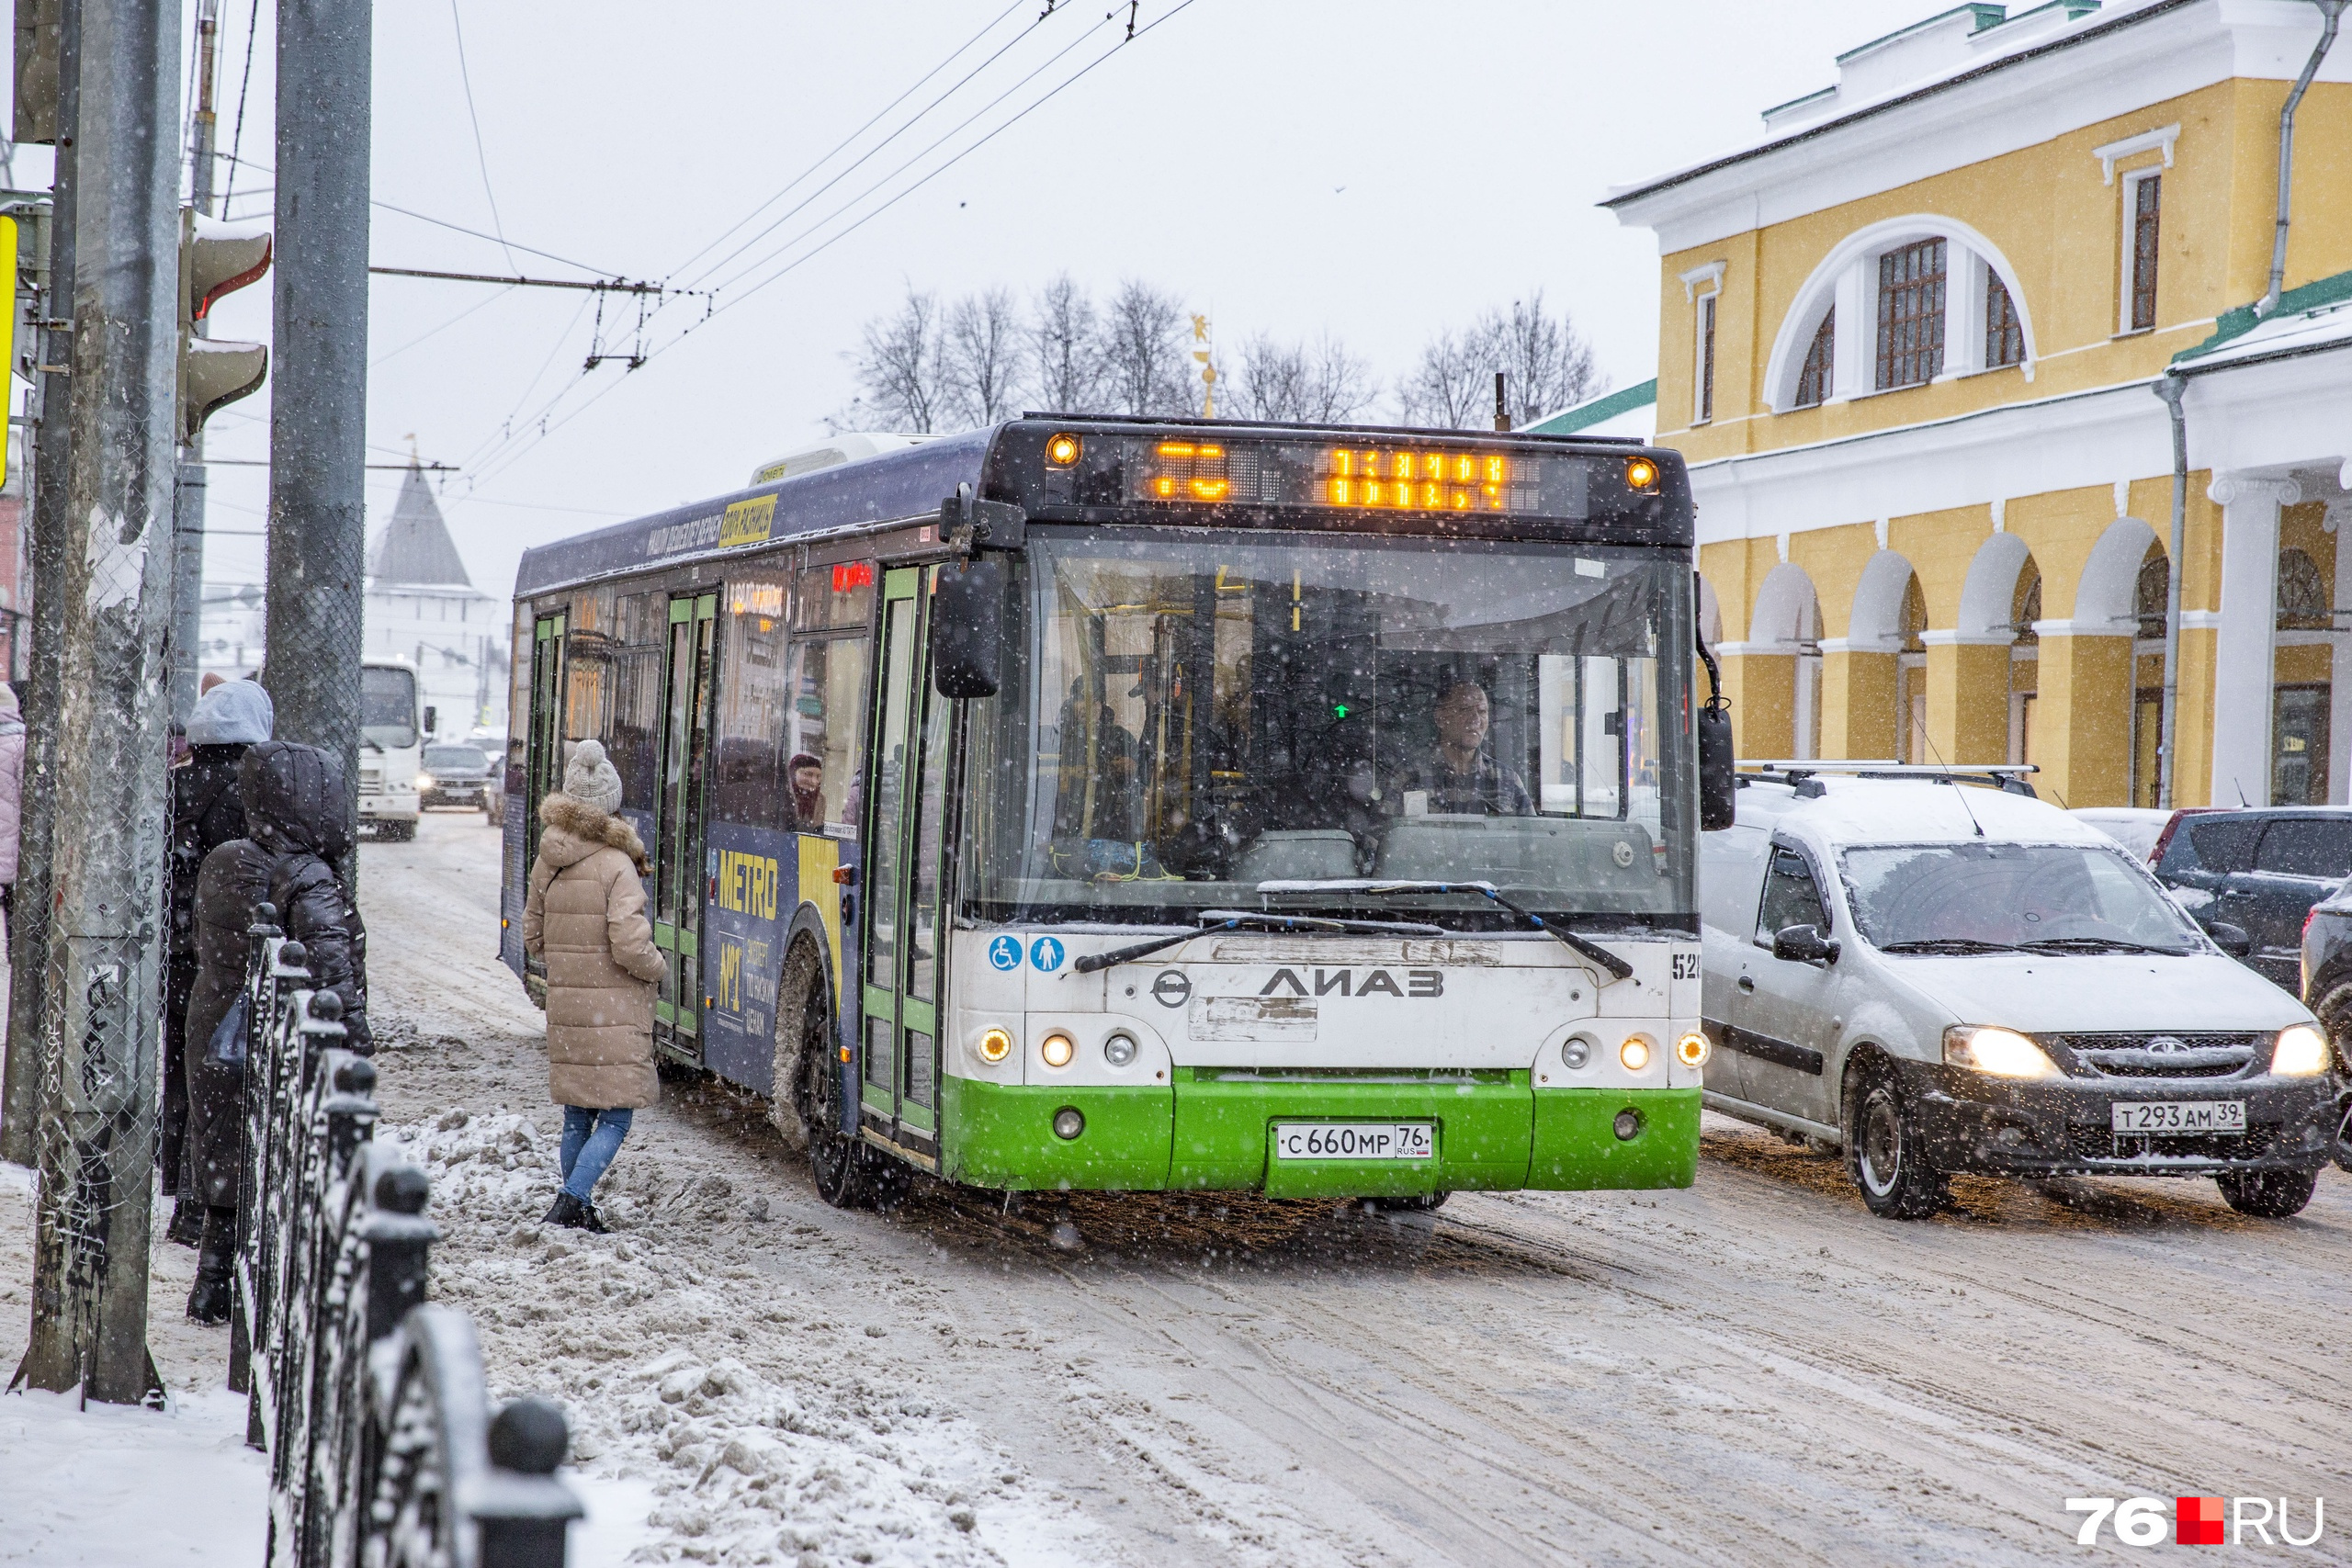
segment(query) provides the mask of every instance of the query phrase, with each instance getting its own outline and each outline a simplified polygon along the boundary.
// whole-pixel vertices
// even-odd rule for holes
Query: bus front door
[[[863,1124],[906,1150],[935,1161],[938,1151],[937,1095],[944,931],[941,916],[944,823],[954,705],[930,692],[925,652],[928,598],[934,568],[890,570],[884,579],[867,775],[872,781],[864,841],[863,1021],[860,1096]]]
[[[674,1057],[699,1063],[701,996],[699,950],[704,885],[703,862],[704,815],[714,680],[716,593],[705,592],[671,599],[665,659],[659,784],[655,810],[653,934],[667,961],[656,1000],[656,1042]]]

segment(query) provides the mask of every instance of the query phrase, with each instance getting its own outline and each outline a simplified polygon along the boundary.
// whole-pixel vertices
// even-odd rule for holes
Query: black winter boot
[[[589,1217],[591,1211],[578,1199],[566,1190],[560,1190],[550,1209],[541,1222],[569,1228],[589,1228]]]
[[[205,1206],[192,1193],[184,1192],[175,1199],[172,1217],[167,1226],[165,1239],[170,1242],[192,1247],[198,1247],[200,1242]]]
[[[208,1207],[204,1213],[197,1273],[187,1309],[190,1321],[209,1325],[225,1322],[230,1318],[232,1294],[231,1276],[235,1245],[236,1212],[233,1207]]]
[[[582,1205],[582,1217],[579,1227],[590,1233],[600,1235],[608,1234],[608,1229],[594,1203],[591,1201]]]

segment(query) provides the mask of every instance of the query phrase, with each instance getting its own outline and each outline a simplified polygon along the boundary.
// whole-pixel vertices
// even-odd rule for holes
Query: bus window
[[[838,837],[854,837],[860,803],[854,786],[859,769],[860,722],[865,707],[869,638],[862,630],[856,635],[797,639],[790,649],[788,689],[792,694],[786,761],[794,804],[793,818],[802,831],[824,831]]]
[[[616,602],[610,649],[612,693],[607,727],[603,734],[609,756],[623,783],[623,809],[650,838],[653,802],[659,791],[659,737],[663,697],[662,664],[669,626],[667,592],[658,591],[623,596]]]
[[[865,630],[871,624],[877,569],[872,561],[851,561],[813,567],[799,572],[794,625],[798,631]]]
[[[787,797],[782,747],[788,738],[791,698],[782,580],[730,582],[720,597],[720,692],[712,785],[713,813],[718,818],[749,826],[790,825],[797,817]]]

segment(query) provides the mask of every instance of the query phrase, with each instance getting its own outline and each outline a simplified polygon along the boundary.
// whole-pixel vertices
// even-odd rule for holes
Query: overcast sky
[[[757,463],[817,440],[854,391],[845,352],[909,285],[949,294],[1001,283],[1025,293],[1062,269],[1101,292],[1140,276],[1208,312],[1227,353],[1251,333],[1334,334],[1393,378],[1432,333],[1537,288],[1573,315],[1618,387],[1655,373],[1656,243],[1593,207],[1608,188],[1752,137],[1758,109],[1834,82],[1836,53],[1935,10],[1927,0],[1143,0],[1135,42],[1100,0],[901,0],[889,6],[572,0],[561,6],[407,0],[376,6],[375,263],[578,279],[606,274],[718,288],[667,302],[646,328],[647,365],[582,369],[597,334],[591,295],[377,277],[371,293],[371,457],[399,463],[413,434],[424,459],[458,465],[441,498],[477,587],[505,596],[523,547],[742,484]],[[224,466],[212,470],[209,581],[259,580],[265,470]],[[266,216],[272,162],[270,11],[262,5],[232,216]],[[222,0],[221,142],[235,137],[252,0]],[[210,422],[211,456],[266,457],[266,397],[254,397]],[[219,307],[217,335],[267,338],[267,290],[252,288]],[[637,338],[633,307],[605,307],[602,347],[627,355]],[[754,235],[896,130],[900,134],[763,238]],[[994,138],[846,235],[843,230],[994,130]],[[387,516],[400,475],[370,473],[370,530]],[[46,185],[47,150],[22,150],[17,184]],[[728,234],[813,165],[815,175]],[[899,130],[976,66],[968,84]]]

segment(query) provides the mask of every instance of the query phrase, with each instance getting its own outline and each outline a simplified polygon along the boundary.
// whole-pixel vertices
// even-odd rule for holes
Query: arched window
[[[2039,645],[2035,623],[2043,618],[2042,581],[2037,567],[2030,557],[2019,573],[2013,598],[2011,624],[2018,643],[2024,645]]]
[[[1826,400],[1834,391],[1835,308],[1823,319],[1813,339],[1799,376],[1794,406],[1800,408],[1815,407]]]
[[[1996,271],[1986,268],[1984,367],[1989,369],[2018,365],[2025,355],[2022,323],[2009,291]]]
[[[2142,640],[2161,639],[2165,635],[2169,583],[2169,559],[2160,547],[2151,545],[2139,569],[2135,581],[2133,612],[2136,621],[2135,636]]]

